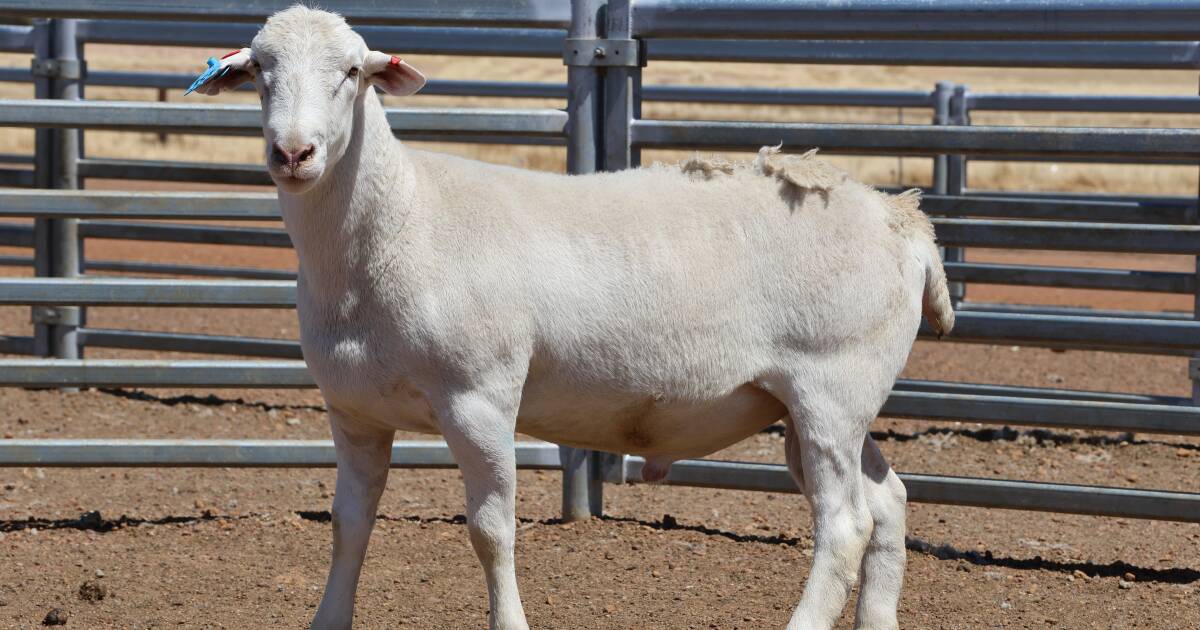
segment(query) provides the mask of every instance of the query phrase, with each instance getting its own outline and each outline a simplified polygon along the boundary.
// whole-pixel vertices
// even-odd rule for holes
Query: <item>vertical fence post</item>
[[[953,93],[954,86],[952,82],[938,81],[932,94],[933,106],[932,125],[950,125],[950,103]],[[947,195],[948,164],[949,156],[944,154],[934,156],[933,163],[931,189],[934,194],[941,195]],[[947,260],[947,248],[939,245],[938,249],[943,261]]]
[[[79,100],[84,65],[79,57],[75,20],[56,20],[37,24],[39,31],[32,68],[37,98]],[[73,189],[78,187],[79,130],[75,129],[51,129],[37,132],[35,153],[35,181],[38,188]],[[52,219],[38,222],[35,226],[35,271],[39,276],[62,277],[78,277],[81,267],[77,219]],[[79,358],[78,333],[82,309],[74,305],[34,308],[35,348],[38,354],[65,359]],[[74,387],[63,391],[76,391]]]
[[[1190,357],[1188,370],[1192,383],[1192,404],[1200,407],[1200,352]],[[1195,259],[1195,272],[1193,276],[1194,287],[1193,320],[1200,320],[1200,254]],[[1200,190],[1198,190],[1197,199],[1197,204],[1190,218],[1192,224],[1200,224]]]
[[[967,176],[967,161],[965,155],[950,155],[946,157],[945,178],[946,189],[944,195],[962,196],[966,188]],[[949,101],[949,125],[970,125],[969,110],[969,90],[967,85],[955,85]],[[965,297],[966,282],[951,282],[948,287],[952,305],[956,308]],[[946,247],[944,258],[945,262],[963,262],[965,258],[963,247]]]
[[[591,50],[582,49],[588,41],[599,39],[603,25],[605,0],[571,0],[572,15],[568,38],[564,43],[564,61],[568,67],[568,83],[567,170],[573,174],[584,174],[596,172],[602,167],[602,128],[603,88],[599,67],[590,62]],[[602,513],[602,480],[599,474],[600,455],[589,451],[559,446],[563,472],[562,485],[562,518],[566,521],[583,520]]]
[[[38,71],[39,65],[53,58],[51,21],[43,19],[34,21],[34,57],[31,62],[35,99],[51,99],[52,84],[50,74]],[[34,187],[41,189],[51,188],[54,169],[54,135],[52,129],[36,128],[35,133],[34,166]],[[47,277],[52,275],[50,236],[52,220],[38,218],[34,220],[34,276]],[[34,328],[33,355],[43,357],[52,356],[50,337],[52,333],[51,325],[53,309],[35,306],[31,310],[31,318]]]
[[[641,116],[641,91],[642,67],[645,63],[644,50],[633,38],[631,0],[610,0],[607,13],[607,39],[615,45],[623,41],[635,44],[627,49],[636,52],[636,59],[625,59],[624,63],[633,65],[613,65],[606,68],[604,82],[604,159],[603,170],[611,172],[640,166],[640,150],[632,144],[632,121]]]

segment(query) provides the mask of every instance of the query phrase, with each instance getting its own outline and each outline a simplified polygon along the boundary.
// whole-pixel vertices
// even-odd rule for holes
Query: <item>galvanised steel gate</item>
[[[1129,0],[1020,2],[977,1],[861,0],[853,4],[764,0],[576,0],[571,4],[538,0],[500,2],[459,1],[380,8],[373,2],[330,2],[376,47],[418,52],[564,57],[568,83],[432,82],[430,93],[567,98],[567,110],[402,109],[388,111],[393,129],[408,139],[567,145],[569,170],[579,173],[637,166],[640,148],[754,149],[766,144],[821,148],[829,153],[929,156],[936,167],[924,207],[934,218],[960,314],[952,340],[1192,356],[1200,352],[1200,323],[1191,315],[976,303],[965,299],[969,283],[991,283],[1197,294],[1197,274],[964,262],[961,247],[986,247],[1200,255],[1200,220],[1195,199],[998,193],[966,189],[968,159],[1040,159],[1194,164],[1200,157],[1200,129],[970,127],[971,110],[1200,112],[1198,98],[972,94],[966,87],[940,83],[931,91],[790,90],[640,85],[642,68],[651,60],[1157,68],[1199,68],[1200,56],[1191,25],[1200,22],[1200,1]],[[34,306],[35,335],[0,340],[4,351],[44,358],[0,360],[0,385],[51,387],[313,387],[301,360],[144,361],[79,359],[82,347],[114,347],[299,359],[298,343],[278,340],[89,328],[80,312],[89,305],[293,308],[291,272],[84,260],[78,243],[88,237],[290,246],[283,230],[137,222],[278,219],[273,195],[246,193],[140,193],[75,191],[82,177],[245,183],[269,183],[261,167],[88,158],[80,153],[80,129],[256,135],[261,131],[257,107],[79,101],[81,83],[162,88],[185,81],[174,74],[87,73],[79,53],[84,42],[234,46],[250,40],[260,21],[287,2],[192,2],[185,8],[131,0],[42,2],[0,0],[0,15],[61,18],[0,30],[0,50],[34,50],[32,69],[0,69],[0,80],[35,80],[39,101],[0,101],[0,125],[39,128],[34,170],[0,170],[0,182],[49,190],[0,190],[0,217],[35,217],[34,227],[2,226],[0,244],[33,246],[35,256],[0,261],[34,265],[38,279],[0,279],[0,303]],[[1117,431],[1200,434],[1200,392],[1186,398],[901,380],[883,411],[890,416]],[[332,444],[324,441],[186,440],[0,440],[0,466],[333,466]],[[1200,494],[907,474],[902,475],[913,501],[1200,521]],[[935,125],[861,125],[647,120],[640,115],[643,100],[929,107]],[[537,443],[518,443],[519,466],[564,469],[564,515],[571,519],[602,511],[602,483],[639,480],[641,458],[582,452]],[[697,460],[676,463],[666,483],[794,493],[785,466]],[[397,442],[392,464],[407,467],[454,467],[448,451],[440,442]],[[87,270],[220,276],[222,280],[105,278]]]

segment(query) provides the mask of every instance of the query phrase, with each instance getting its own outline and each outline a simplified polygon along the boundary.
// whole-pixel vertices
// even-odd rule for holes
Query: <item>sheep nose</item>
[[[315,145],[309,144],[299,147],[291,151],[285,149],[276,142],[272,148],[272,155],[276,162],[294,169],[300,164],[312,158],[315,152]]]

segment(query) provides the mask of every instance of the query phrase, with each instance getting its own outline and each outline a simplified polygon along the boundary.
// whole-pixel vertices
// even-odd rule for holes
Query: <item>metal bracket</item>
[[[641,67],[645,66],[644,41],[635,39],[565,39],[562,58],[566,66],[596,66]]]
[[[1189,361],[1189,367],[1188,372],[1191,379],[1196,381],[1200,381],[1200,358],[1191,358]]]
[[[31,74],[36,77],[43,77],[57,79],[80,80],[85,79],[87,72],[87,61],[75,59],[43,59],[33,58],[31,62]]]
[[[37,324],[77,326],[81,325],[80,307],[37,306],[33,306],[31,310],[31,322]]]

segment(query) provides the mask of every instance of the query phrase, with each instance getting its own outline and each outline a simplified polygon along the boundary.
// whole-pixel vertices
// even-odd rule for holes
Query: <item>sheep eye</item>
[[[357,77],[359,74],[359,68],[355,67],[352,67],[348,72],[348,77],[353,78]]]

